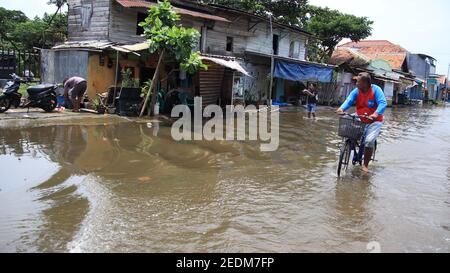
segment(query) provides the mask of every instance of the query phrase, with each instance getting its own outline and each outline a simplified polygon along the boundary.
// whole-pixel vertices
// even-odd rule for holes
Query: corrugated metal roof
[[[107,48],[114,44],[113,43],[109,41],[83,41],[81,42],[67,42],[63,44],[55,46],[52,49],[58,50],[63,49],[71,49],[78,48],[89,49],[102,50]]]
[[[220,65],[240,72],[247,76],[251,77],[251,76],[239,63],[235,58],[231,58],[224,56],[215,56],[213,57],[205,55],[201,55],[200,58],[202,60],[207,60],[215,63]]]
[[[190,10],[176,7],[174,7],[174,9],[178,14],[190,16],[194,17],[198,17],[206,19],[215,21],[230,22],[228,19],[221,17],[205,13]],[[145,1],[133,0],[117,0],[115,1],[124,7],[129,8],[144,8],[148,9],[158,4],[154,3]]]
[[[149,49],[149,43],[147,42],[141,42],[143,43],[139,43],[130,45],[126,45],[120,46],[123,48],[130,51],[135,52],[147,50]]]
[[[122,52],[127,53],[132,53],[136,55],[140,55],[136,52],[143,50],[148,49],[148,44],[146,48],[138,49],[145,46],[143,45],[148,43],[143,43],[131,45],[119,45],[119,44],[107,41],[85,41],[81,42],[67,42],[63,44],[56,46],[51,49],[56,50],[63,50],[78,49],[96,51],[101,51],[111,49]]]
[[[111,42],[105,41],[85,41],[83,42],[73,42],[67,43],[53,47],[53,49],[57,50],[80,49],[87,49],[100,50],[111,49],[122,52],[128,53],[132,53],[138,55],[136,52],[147,50],[149,49],[149,43],[147,42],[140,43],[128,45],[121,45],[115,44]],[[252,77],[239,63],[235,57],[226,56],[210,55],[202,54],[200,57],[201,60],[207,60],[215,63],[220,65],[240,72],[247,76]]]

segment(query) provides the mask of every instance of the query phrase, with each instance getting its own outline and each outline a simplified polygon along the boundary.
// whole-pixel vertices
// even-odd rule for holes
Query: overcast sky
[[[446,0],[430,0],[426,1],[420,0],[309,0],[311,4],[328,7],[359,16],[366,16],[375,22],[373,26],[373,35],[369,39],[379,39],[388,40],[394,43],[402,46],[413,53],[423,53],[428,54],[434,57],[438,60],[438,73],[443,74],[447,74],[450,58],[450,1]],[[55,12],[55,6],[50,6],[46,4],[48,0],[0,0],[0,6],[10,9],[22,10],[29,17],[42,16],[44,12],[50,13]]]

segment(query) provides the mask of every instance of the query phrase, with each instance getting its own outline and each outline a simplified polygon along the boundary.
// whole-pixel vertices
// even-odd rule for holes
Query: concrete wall
[[[88,68],[88,74],[87,78],[88,84],[88,94],[89,98],[95,98],[97,93],[103,93],[107,91],[109,87],[114,85],[115,83],[116,60],[112,60],[114,65],[111,68],[107,66],[109,56],[105,56],[105,64],[102,66],[99,65],[100,59],[100,54],[96,53],[92,53],[89,55]]]
[[[408,62],[409,70],[415,74],[417,76],[423,79],[427,79],[428,76],[433,73],[432,70],[432,66],[426,62],[423,58],[416,54],[408,54]],[[435,66],[434,69],[435,71]]]

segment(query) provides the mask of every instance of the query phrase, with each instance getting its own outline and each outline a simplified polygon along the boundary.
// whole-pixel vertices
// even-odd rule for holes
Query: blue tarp
[[[327,82],[331,82],[333,77],[333,68],[327,67],[323,67],[312,64],[304,64],[294,63],[286,61],[280,60],[275,60],[275,66],[274,77],[288,80],[293,81],[310,81]]]

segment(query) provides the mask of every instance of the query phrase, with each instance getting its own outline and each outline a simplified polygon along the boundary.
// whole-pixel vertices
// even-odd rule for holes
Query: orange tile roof
[[[438,80],[438,82],[444,85],[446,81],[446,78],[448,78],[444,75],[440,75],[437,80]]]
[[[334,65],[341,65],[345,63],[349,64],[349,65],[358,67],[359,66],[365,66],[369,64],[370,60],[366,58],[362,55],[357,53],[357,52],[347,48],[337,48],[333,53],[333,54],[329,62]]]
[[[379,53],[371,54],[365,54],[362,52],[365,56],[371,60],[375,60],[380,59],[387,61],[390,65],[392,69],[401,70],[406,58],[406,53],[394,54],[383,54]]]
[[[402,47],[385,40],[365,40],[358,42],[349,42],[338,47],[341,48],[352,48],[356,50],[361,54],[365,56],[371,60],[382,59],[386,61],[390,64],[393,69],[401,69],[403,64],[405,61],[408,51]]]

